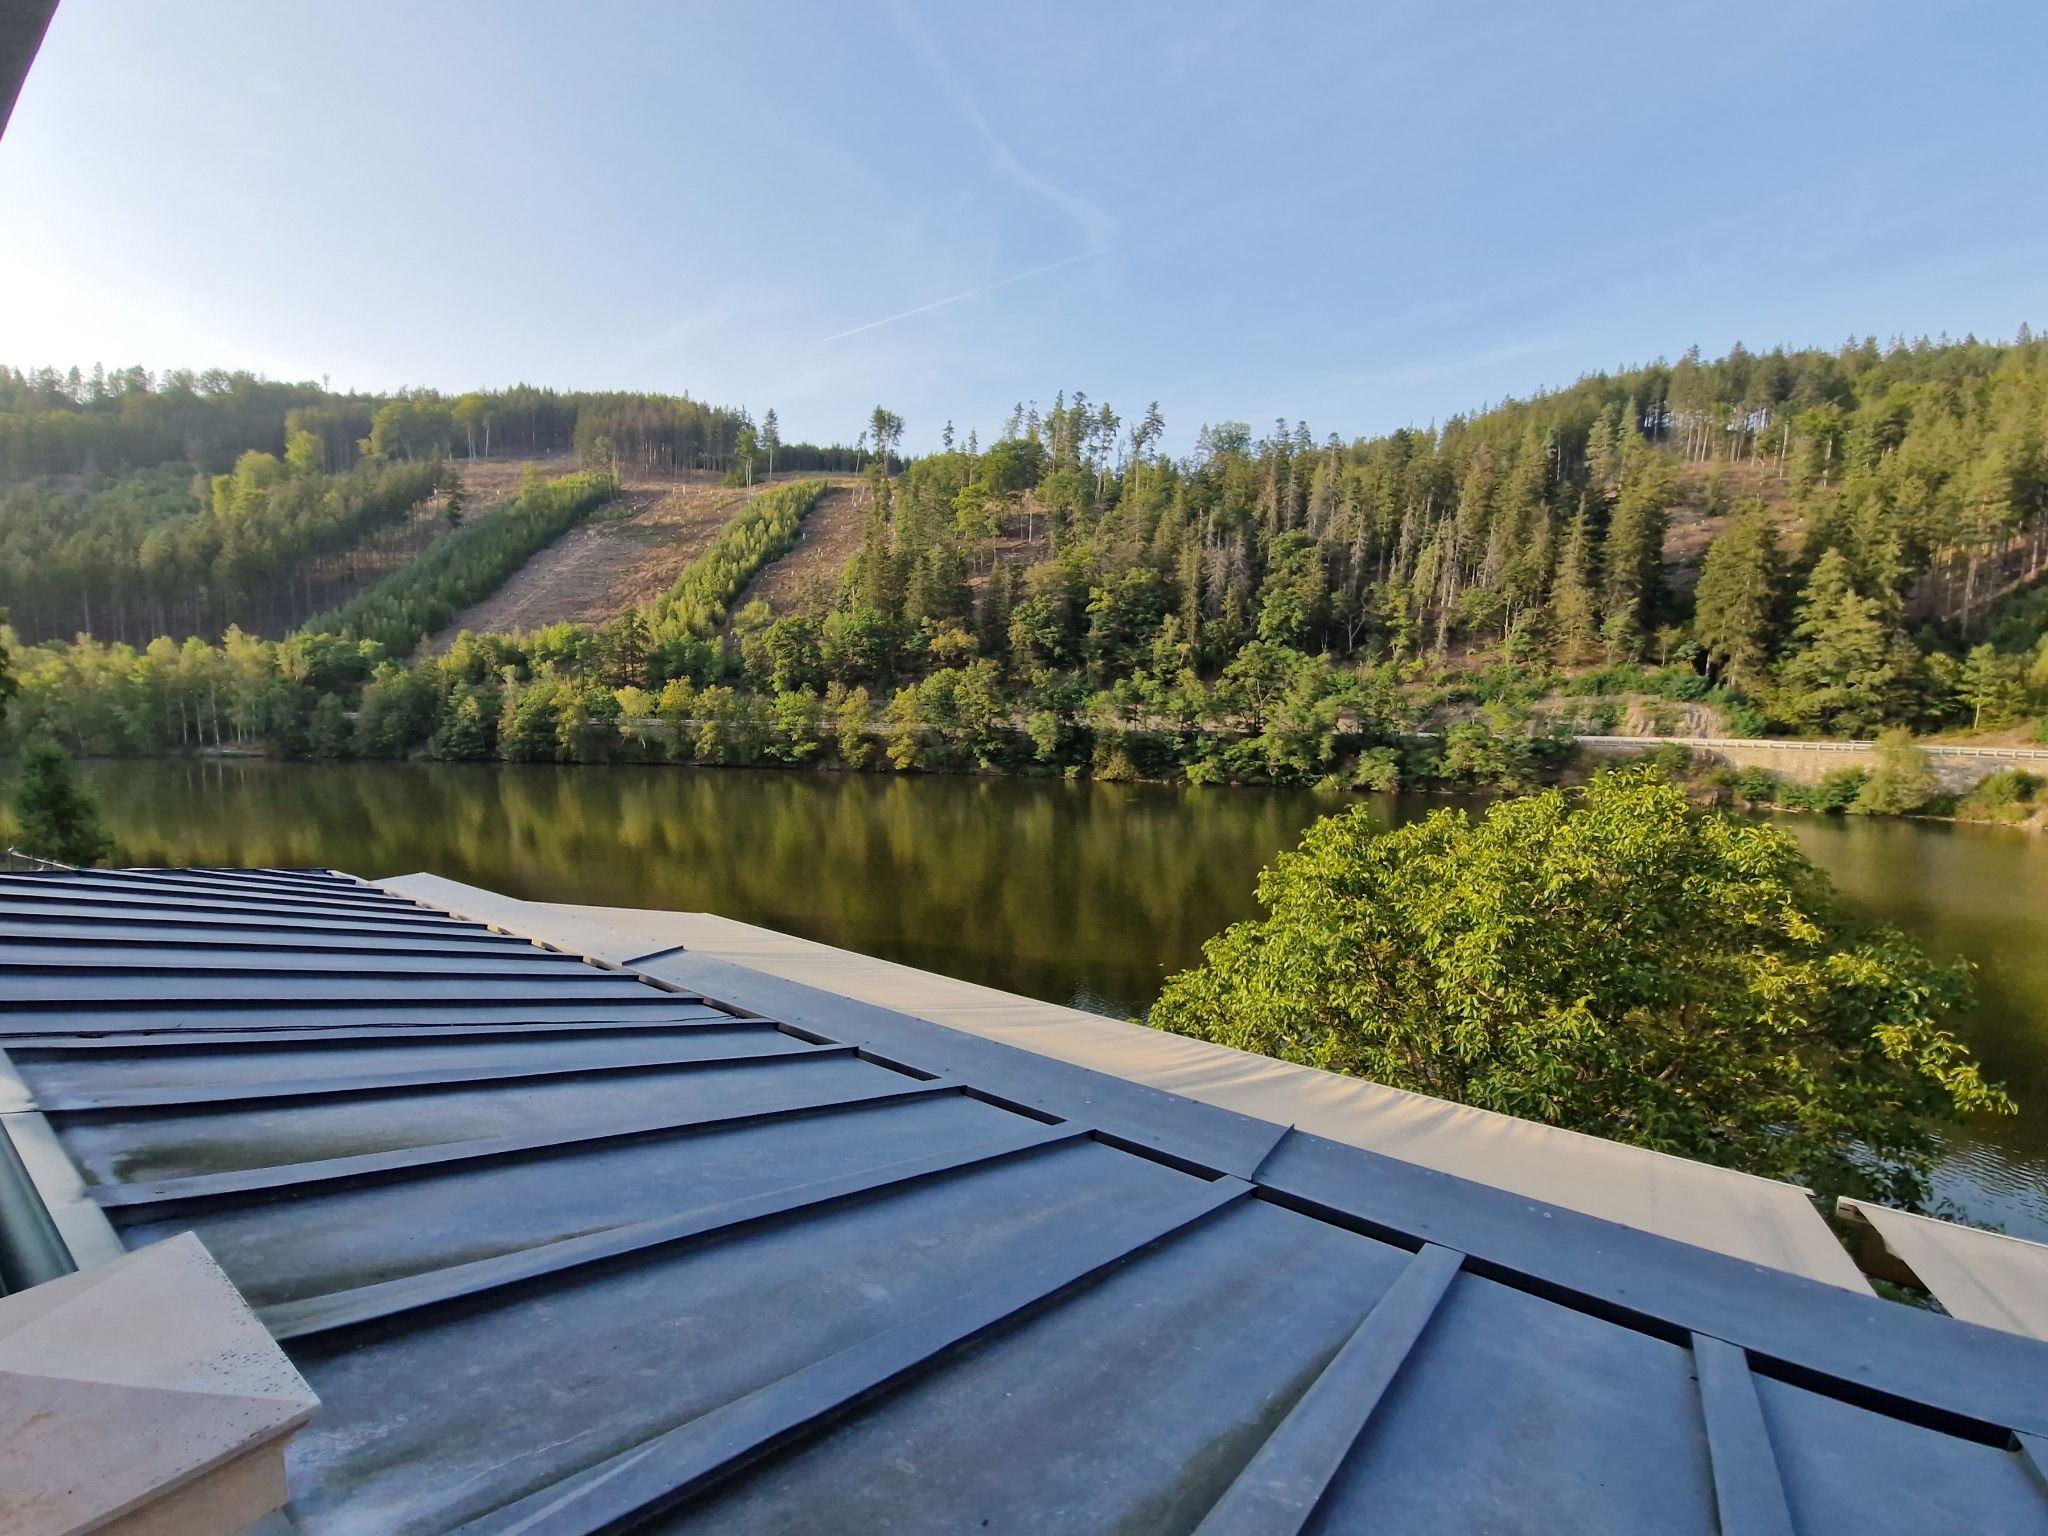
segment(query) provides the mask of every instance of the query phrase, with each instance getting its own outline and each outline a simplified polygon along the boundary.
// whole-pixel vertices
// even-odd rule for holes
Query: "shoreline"
[[[919,777],[1140,784],[1160,788],[1275,789],[1316,794],[1335,802],[1382,793],[1499,797],[1579,785],[1601,769],[1649,763],[1657,749],[1627,756],[1579,749],[1536,778],[1511,784],[1454,781],[1421,774],[1382,786],[1343,782],[1336,773],[1291,782],[1268,778],[1189,778],[1186,773],[1096,772],[1092,764],[1002,766],[985,762],[923,763],[900,767],[881,760],[857,766],[825,753],[793,762],[764,754],[750,761],[710,761],[624,753],[569,760],[513,760],[501,757],[458,759],[415,754],[402,757],[336,756],[278,756],[252,743],[160,754],[81,755],[80,762],[161,762],[272,763],[283,766],[311,763],[378,763],[523,767],[633,767],[911,778]],[[1911,821],[1958,826],[1992,827],[2031,835],[2048,832],[2048,794],[2023,816],[1941,814],[1930,810],[1876,811],[1744,797],[1738,790],[1733,770],[1705,765],[1690,755],[1688,764],[1663,767],[1698,803],[1734,812]],[[1802,786],[1773,774],[1781,786],[1797,790]]]

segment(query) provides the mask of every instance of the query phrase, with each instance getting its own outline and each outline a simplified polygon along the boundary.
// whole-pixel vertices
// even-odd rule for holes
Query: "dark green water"
[[[1251,912],[1258,869],[1337,803],[1296,792],[1024,781],[643,768],[563,768],[409,764],[283,765],[263,763],[107,762],[87,766],[128,862],[327,866],[375,877],[425,870],[526,898],[713,912],[1024,994],[1129,1017],[1147,1006],[1164,974],[1193,962],[1208,935]],[[2025,833],[1924,823],[1786,817],[1790,829],[1861,910],[1905,928],[1938,955],[1966,957],[1978,967],[1979,1008],[1960,1028],[2023,1105],[2021,1116],[1974,1124],[1955,1138],[1937,1191],[1972,1217],[2048,1240],[2048,842]],[[1392,824],[1446,804],[1441,797],[1380,797],[1373,805]]]

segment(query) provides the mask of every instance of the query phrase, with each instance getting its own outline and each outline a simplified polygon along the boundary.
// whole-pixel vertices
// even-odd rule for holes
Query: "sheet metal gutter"
[[[0,1295],[11,1294],[75,1271],[77,1266],[8,1132],[0,1129]]]

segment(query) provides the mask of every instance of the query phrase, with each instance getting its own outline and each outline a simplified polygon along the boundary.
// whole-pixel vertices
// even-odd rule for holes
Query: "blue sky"
[[[848,440],[878,400],[908,419],[907,448],[932,447],[946,418],[989,436],[1013,402],[1078,388],[1133,417],[1158,398],[1177,449],[1207,420],[1305,418],[1317,434],[1380,432],[1698,344],[1836,343],[1851,333],[2006,334],[2048,321],[2048,119],[2038,87],[2048,21],[2044,5],[1790,0],[1750,12],[1633,4],[945,4],[898,0],[758,4],[64,0],[0,149],[0,358],[21,365],[236,366],[366,388],[505,384],[653,388],[779,412],[787,436]]]

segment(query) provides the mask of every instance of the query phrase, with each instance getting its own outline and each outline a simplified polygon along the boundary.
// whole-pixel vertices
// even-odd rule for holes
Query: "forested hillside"
[[[301,720],[336,696],[326,750],[587,758],[619,755],[717,762],[838,760],[848,767],[977,768],[1383,786],[1413,778],[1525,783],[1553,759],[1557,731],[1703,720],[1736,734],[2032,729],[2048,709],[2048,653],[2039,583],[2048,553],[2048,347],[2025,334],[2012,344],[1926,342],[1700,358],[1584,378],[1572,387],[1425,428],[1350,441],[1280,421],[1261,436],[1240,422],[1208,425],[1185,457],[1169,457],[1157,407],[1129,419],[1078,392],[1017,410],[986,447],[974,436],[904,466],[893,454],[904,424],[879,407],[852,452],[870,462],[861,545],[832,580],[765,584],[781,597],[722,616],[747,577],[796,536],[777,493],[756,499],[761,525],[728,529],[735,570],[605,626],[468,640],[408,669],[396,665],[418,625],[339,627],[384,641],[382,665],[323,691],[289,652],[237,652],[238,694],[293,693],[280,718]],[[49,650],[23,657],[23,712],[88,747],[107,721],[151,718],[151,704],[107,705],[132,659]],[[593,463],[673,450],[683,416],[591,397],[569,436]],[[374,412],[369,449],[383,473],[455,440],[379,433]],[[743,423],[732,474],[766,473],[766,432]],[[526,443],[562,429],[534,403]]]
[[[1156,408],[1131,425],[1077,393],[1043,413],[1021,405],[989,450],[934,454],[878,487],[865,545],[836,590],[775,618],[760,646],[784,656],[781,681],[875,685],[994,661],[1006,687],[1049,700],[1070,686],[1109,691],[1125,719],[1174,722],[1215,713],[1213,683],[1265,672],[1303,688],[1301,657],[1326,657],[1379,668],[1381,678],[1480,698],[1582,688],[1715,698],[1733,728],[1860,732],[2006,724],[2042,707],[2048,672],[2038,625],[1988,622],[1998,598],[2039,578],[2048,559],[2048,348],[2024,336],[2011,347],[1969,342],[1698,358],[1607,376],[1442,426],[1349,443],[1280,422],[1262,439],[1237,422],[1205,428],[1192,457],[1164,459]],[[1028,567],[998,558],[1020,533],[1037,560]]]
[[[316,467],[333,474],[348,470],[364,455],[412,461],[458,456],[548,457],[574,453],[590,467],[730,470],[751,463],[780,470],[859,468],[861,449],[782,443],[772,409],[756,424],[746,411],[664,394],[637,392],[563,392],[526,385],[448,396],[434,390],[408,390],[389,396],[331,391],[321,384],[272,382],[245,372],[172,370],[159,377],[141,368],[25,372],[0,365],[0,484],[44,476],[91,475],[186,462],[207,474],[225,473],[248,450],[283,456],[289,435],[309,431],[317,443]]]
[[[424,552],[438,527],[421,512],[430,496],[446,502],[450,527],[463,516],[458,465],[490,455],[560,460],[596,472],[674,475],[705,470],[747,482],[769,471],[822,463],[855,469],[865,450],[782,443],[772,410],[757,427],[747,412],[660,394],[555,392],[526,386],[447,397],[431,391],[406,391],[389,398],[332,392],[320,385],[273,383],[245,373],[172,371],[157,379],[138,367],[109,374],[97,367],[89,374],[0,369],[0,604],[29,641],[65,640],[79,633],[138,645],[157,635],[217,637],[229,626],[280,636],[375,573]]]
[[[68,490],[35,481],[0,490],[0,602],[29,639],[63,638],[80,632],[131,641],[162,634],[218,633],[230,623],[278,631],[305,617],[327,566],[377,530],[404,517],[436,491],[436,464],[363,463],[343,475],[327,476],[313,467],[311,434],[297,433],[286,461],[254,449],[242,453],[233,472],[208,479],[188,463],[154,468]]]

